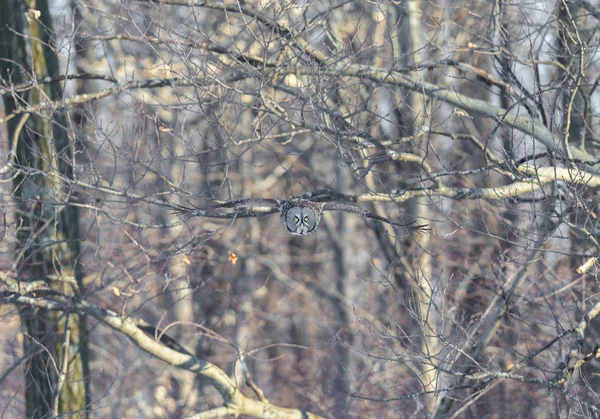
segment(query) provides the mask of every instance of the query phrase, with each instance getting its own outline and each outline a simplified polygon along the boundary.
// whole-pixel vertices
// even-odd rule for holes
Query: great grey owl
[[[245,208],[268,208],[271,210],[278,210],[280,213],[280,220],[289,233],[296,235],[307,235],[313,233],[319,225],[323,211],[341,211],[355,214],[363,217],[372,219],[405,228],[410,231],[420,232],[428,230],[427,225],[414,225],[414,222],[405,224],[393,222],[388,219],[369,212],[362,208],[342,203],[330,202],[321,203],[306,199],[296,198],[285,200],[279,200],[264,198],[246,198],[204,208],[194,208],[179,206],[174,212],[178,215],[206,215],[207,210],[222,208],[230,208],[234,209]]]

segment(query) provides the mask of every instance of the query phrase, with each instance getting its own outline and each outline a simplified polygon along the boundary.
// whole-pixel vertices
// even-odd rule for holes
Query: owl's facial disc
[[[304,234],[303,231],[303,226],[301,220],[301,211],[298,209],[294,210],[291,210],[291,212],[294,212],[293,216],[288,218],[291,222],[288,229],[293,234]]]
[[[316,227],[316,223],[314,217],[314,211],[310,208],[303,208],[302,211],[302,224],[303,230],[302,234],[308,234],[312,233],[315,229]]]
[[[303,206],[301,202],[297,206],[293,206],[284,213],[282,213],[281,219],[288,232],[295,235],[305,235],[310,234],[315,231],[318,221],[313,208],[307,206]]]

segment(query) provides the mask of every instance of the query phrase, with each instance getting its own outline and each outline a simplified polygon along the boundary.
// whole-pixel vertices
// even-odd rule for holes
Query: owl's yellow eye
[[[309,221],[309,217],[307,216],[304,217],[304,222],[308,222]]]
[[[298,216],[294,216],[294,222],[297,223],[299,222],[299,217]]]

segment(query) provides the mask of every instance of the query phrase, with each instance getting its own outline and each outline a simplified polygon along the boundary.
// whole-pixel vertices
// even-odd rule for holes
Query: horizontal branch
[[[421,196],[441,196],[453,199],[475,199],[498,200],[515,197],[539,190],[546,184],[556,181],[563,181],[567,183],[589,187],[595,187],[600,186],[600,175],[596,175],[586,171],[573,168],[543,167],[538,168],[522,165],[516,169],[521,173],[532,176],[531,178],[496,187],[482,188],[460,188],[441,186],[429,189],[428,188],[406,191],[396,196],[388,194],[364,194],[357,197],[356,202],[404,202],[410,199]]]
[[[42,84],[46,84],[58,81],[75,80],[102,80],[111,83],[118,83],[119,81],[115,78],[109,75],[85,73],[78,73],[74,74],[62,75],[50,77],[46,77],[20,84],[7,86],[3,84],[0,85],[0,95],[2,95],[13,92],[21,92],[38,86]]]
[[[168,44],[195,49],[199,49],[217,54],[224,54],[241,63],[249,64],[254,67],[258,68],[269,67],[274,67],[276,64],[265,62],[263,57],[246,53],[235,52],[228,49],[211,41],[192,41],[181,39],[165,39],[146,35],[144,36],[136,36],[123,33],[112,35],[94,35],[86,37],[87,40],[116,41],[123,40],[153,44],[158,45]],[[85,37],[86,33],[81,36]]]
[[[128,91],[138,89],[146,89],[166,87],[199,86],[203,86],[235,82],[249,77],[248,73],[241,69],[237,69],[223,75],[211,77],[171,78],[156,79],[134,80],[109,88],[93,93],[77,95],[54,101],[48,101],[32,106],[18,107],[10,114],[3,118],[0,118],[0,124],[4,123],[20,114],[34,113],[44,110],[52,110],[84,104]]]

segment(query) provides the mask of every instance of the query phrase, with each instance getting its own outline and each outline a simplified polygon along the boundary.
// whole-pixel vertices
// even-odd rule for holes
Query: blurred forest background
[[[599,265],[600,107],[599,6],[586,0],[295,1],[281,0],[2,0],[0,8],[0,390],[0,417],[149,418],[277,417],[386,418],[598,417],[600,413],[600,300]],[[426,223],[431,230],[422,235],[344,213],[326,213],[318,230],[310,236],[288,235],[278,218],[257,208],[240,211],[213,208],[193,217],[176,217],[177,204],[202,208],[234,199],[257,197],[281,199],[296,197],[352,203],[395,221]]]

